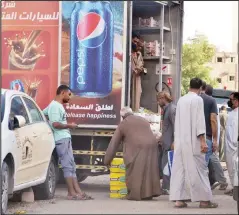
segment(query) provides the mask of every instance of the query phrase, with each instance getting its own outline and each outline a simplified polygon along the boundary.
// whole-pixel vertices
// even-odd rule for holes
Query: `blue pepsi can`
[[[113,15],[110,3],[106,1],[79,1],[75,3],[73,11],[71,15],[71,22],[70,29],[71,27],[70,46],[70,87],[73,93],[81,97],[96,98],[107,96],[112,90],[113,62],[113,53],[114,27]]]
[[[21,92],[25,92],[24,85],[21,80],[17,79],[18,80],[14,80],[10,82],[10,89],[13,90],[20,91]]]

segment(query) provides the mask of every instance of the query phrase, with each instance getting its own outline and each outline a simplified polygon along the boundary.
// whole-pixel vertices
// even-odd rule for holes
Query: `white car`
[[[31,97],[22,92],[2,89],[1,92],[1,132],[2,136],[1,147],[2,195],[2,213],[6,213],[8,200],[15,192],[20,191],[26,188],[32,187],[35,195],[35,199],[50,199],[54,197],[58,174],[58,160],[56,152],[54,139],[52,131],[43,113]]]

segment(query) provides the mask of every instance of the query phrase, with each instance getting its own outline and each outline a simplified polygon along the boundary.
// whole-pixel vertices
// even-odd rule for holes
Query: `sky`
[[[189,1],[185,1],[184,4],[184,41],[189,37],[193,37],[196,31],[203,34],[207,36],[210,42],[217,46],[221,51],[232,51],[232,30],[233,26],[232,17],[232,1],[195,1],[193,2]]]

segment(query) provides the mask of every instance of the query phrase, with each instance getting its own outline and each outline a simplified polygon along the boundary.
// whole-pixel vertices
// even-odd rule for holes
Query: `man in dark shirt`
[[[206,129],[206,139],[208,146],[208,151],[206,155],[206,159],[207,163],[209,162],[209,158],[213,152],[217,150],[217,146],[218,146],[217,142],[218,136],[218,121],[217,119],[218,111],[216,102],[214,98],[205,94],[206,87],[206,83],[204,81],[203,84],[201,94],[200,96],[202,97],[204,104],[204,110]]]
[[[226,181],[222,167],[220,163],[219,158],[216,153],[217,152],[218,144],[218,111],[216,101],[212,96],[213,87],[203,82],[202,91],[201,96],[204,102],[204,108],[206,127],[206,136],[208,147],[209,147],[207,155],[207,159],[209,170],[209,177],[212,189],[214,189],[218,186],[220,185],[220,190],[222,190],[226,189],[227,185],[228,185]]]

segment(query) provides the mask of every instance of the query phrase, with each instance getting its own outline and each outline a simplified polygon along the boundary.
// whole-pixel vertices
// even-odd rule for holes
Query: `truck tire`
[[[77,179],[79,183],[83,182],[88,176],[87,175],[77,174]]]
[[[6,214],[8,203],[9,186],[10,177],[10,173],[9,168],[6,162],[4,161],[3,161],[1,174],[2,180],[2,185],[1,189],[2,199],[1,214]]]
[[[48,169],[47,175],[46,179],[44,183],[34,187],[33,188],[34,193],[36,201],[37,200],[45,200],[54,198],[57,181],[57,168],[58,168],[55,160],[53,156],[52,156]]]

